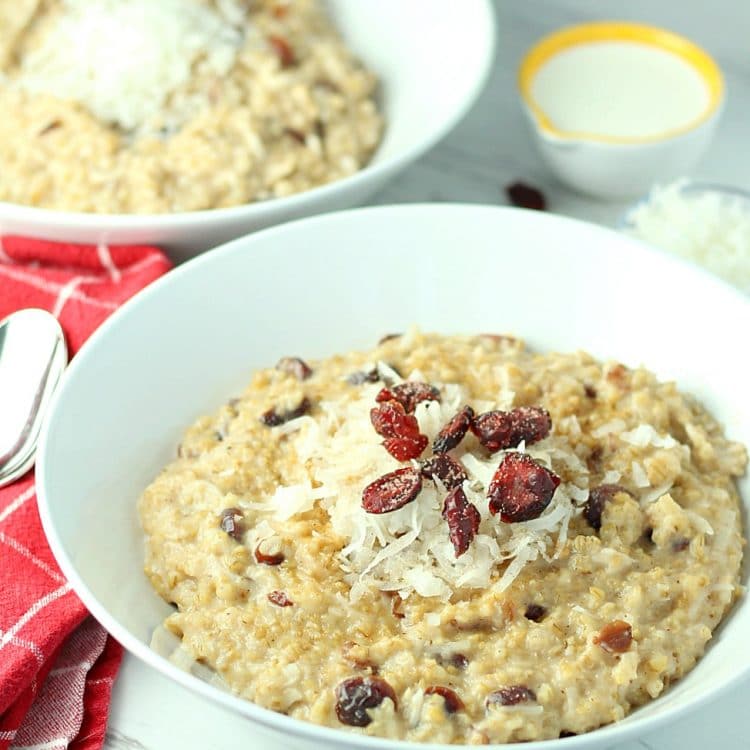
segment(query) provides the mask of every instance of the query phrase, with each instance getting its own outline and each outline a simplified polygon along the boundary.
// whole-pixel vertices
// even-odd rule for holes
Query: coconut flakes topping
[[[299,460],[309,473],[307,481],[279,488],[260,506],[279,521],[310,510],[317,503],[328,513],[333,531],[347,541],[338,556],[354,601],[370,588],[396,592],[406,598],[410,593],[447,600],[457,588],[487,588],[507,562],[496,586],[500,591],[508,587],[526,564],[539,558],[550,560],[561,554],[571,517],[578,515],[588,495],[588,476],[585,466],[574,453],[565,436],[551,436],[529,447],[522,443],[512,450],[525,453],[543,466],[573,479],[560,485],[542,515],[529,521],[509,524],[490,514],[487,498],[488,485],[509,450],[501,450],[489,457],[471,437],[450,453],[468,473],[463,487],[467,500],[477,508],[481,517],[478,532],[466,552],[457,558],[441,513],[447,490],[439,480],[425,479],[417,499],[395,511],[378,515],[366,512],[361,506],[363,488],[380,477],[406,465],[395,460],[384,449],[370,422],[370,414],[383,383],[365,383],[352,390],[351,397],[339,404],[322,404],[321,413],[314,418],[304,416],[279,427],[293,444]],[[456,384],[437,384],[442,399],[420,401],[414,410],[420,431],[432,441],[440,430],[469,399],[464,388]],[[473,402],[482,409],[506,409],[513,404],[514,393],[501,391],[494,402]],[[392,368],[381,362],[376,364],[379,374],[391,383],[404,382]],[[422,374],[416,371],[409,374],[409,380],[424,381]]]

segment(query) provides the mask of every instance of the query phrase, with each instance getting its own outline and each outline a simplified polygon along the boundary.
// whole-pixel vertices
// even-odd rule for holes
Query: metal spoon
[[[67,364],[67,350],[62,330],[56,319],[49,313],[40,309],[24,309],[10,315],[0,322],[0,488],[21,476],[33,466],[43,414]]]

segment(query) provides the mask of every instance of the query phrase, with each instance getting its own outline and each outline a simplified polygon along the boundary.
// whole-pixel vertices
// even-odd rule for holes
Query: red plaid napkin
[[[15,748],[97,750],[103,744],[112,685],[123,651],[89,615],[63,578],[45,540],[37,511],[33,472],[0,491],[0,750]],[[57,317],[65,332],[70,353],[74,353],[99,324],[134,293],[170,269],[170,262],[157,248],[132,246],[81,246],[10,237],[0,238],[0,319],[18,309],[28,307],[45,308]]]

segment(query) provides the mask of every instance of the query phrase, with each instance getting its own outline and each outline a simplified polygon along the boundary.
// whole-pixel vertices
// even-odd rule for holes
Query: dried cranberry
[[[420,435],[418,420],[412,415],[406,414],[404,408],[399,402],[389,401],[371,409],[370,416],[372,425],[377,433],[385,438],[399,437],[417,439]]]
[[[262,552],[259,543],[254,550],[254,555],[258,563],[273,566],[280,565],[285,559],[284,553],[280,552],[273,554],[267,554]]]
[[[461,486],[468,478],[466,471],[461,463],[454,459],[450,455],[444,454],[438,454],[428,459],[422,464],[421,471],[423,477],[439,479],[445,488],[450,490]]]
[[[461,441],[470,427],[474,417],[474,410],[469,406],[464,406],[440,431],[433,442],[433,452],[437,454],[446,452],[456,447]]]
[[[283,37],[275,35],[269,35],[268,40],[279,60],[282,67],[288,67],[294,64],[296,59],[293,49]]]
[[[546,616],[547,610],[544,606],[533,603],[527,605],[524,614],[525,618],[538,623]]]
[[[403,600],[399,594],[395,592],[392,592],[391,603],[391,611],[393,616],[397,619],[401,619],[405,618],[405,614],[403,610]]]
[[[427,437],[421,434],[414,438],[408,437],[404,438],[400,437],[387,438],[383,441],[383,445],[389,454],[398,461],[405,461],[419,458],[427,446],[429,441]]]
[[[464,709],[465,707],[463,702],[457,694],[450,688],[442,686],[429,686],[424,691],[425,695],[440,695],[444,700],[444,705],[446,713],[451,714]]]
[[[509,412],[497,411],[486,412],[475,417],[470,426],[472,431],[483,446],[493,453],[501,449],[515,447],[523,440],[528,444],[536,442],[547,436],[551,428],[551,420],[548,412],[541,407],[518,407]]]
[[[536,696],[534,692],[524,685],[513,685],[500,688],[489,695],[486,701],[486,706],[489,707],[493,705],[510,706],[517,705],[521,703],[532,702],[536,701]]]
[[[543,211],[546,207],[546,201],[544,195],[539,189],[519,181],[517,181],[506,187],[506,194],[513,205],[518,207],[535,210]]]
[[[393,333],[389,334],[385,334],[378,342],[378,345],[381,345],[388,341],[393,340],[399,338],[404,334],[401,333]]]
[[[616,494],[621,493],[631,494],[623,487],[616,484],[604,484],[590,490],[589,495],[583,509],[583,516],[592,528],[599,532],[601,528],[603,510],[606,503],[612,500]]]
[[[366,383],[375,383],[381,378],[376,367],[368,371],[356,371],[352,373],[346,378],[347,382],[353,385],[360,385]]]
[[[677,553],[685,550],[689,547],[690,543],[690,539],[683,537],[677,538],[679,539],[674,540],[671,546],[673,552]]]
[[[604,650],[610,653],[624,653],[629,649],[633,639],[631,626],[626,622],[622,620],[615,620],[603,626],[598,635],[594,637],[594,643],[598,645]]]
[[[481,519],[480,513],[473,504],[468,501],[463,490],[460,486],[453,489],[445,498],[442,514],[449,527],[449,537],[454,547],[456,559],[467,551],[478,530]]]
[[[274,408],[269,409],[261,415],[261,420],[266,426],[273,427],[278,426],[287,422],[305,415],[310,411],[312,404],[308,398],[304,397],[300,402],[297,407],[283,412],[279,412]]]
[[[239,541],[245,532],[244,519],[243,513],[240,509],[232,507],[223,510],[220,516],[220,528],[234,539]]]
[[[417,381],[405,381],[392,387],[383,389],[377,394],[376,401],[379,403],[390,401],[395,401],[399,403],[403,406],[406,413],[410,414],[414,413],[416,407],[419,402],[427,400],[440,401],[440,394],[438,389],[429,384]]]
[[[369,513],[380,514],[394,511],[413,501],[418,495],[422,487],[422,481],[419,471],[410,467],[406,467],[387,474],[374,481],[363,490],[362,507]]]
[[[53,120],[45,125],[38,133],[39,136],[43,136],[61,127],[63,123],[59,120]]]
[[[304,132],[290,127],[284,128],[284,133],[301,145],[304,145],[306,142],[306,138]]]
[[[292,375],[299,380],[303,381],[307,379],[313,374],[313,370],[302,359],[295,357],[284,357],[276,364],[276,369]]]
[[[274,590],[267,595],[268,600],[272,603],[280,607],[289,607],[294,605],[294,602],[290,599],[288,597],[284,591]]]
[[[451,655],[448,663],[455,668],[460,670],[464,670],[469,666],[469,660],[464,654],[456,653]]]
[[[394,690],[383,678],[373,677],[354,677],[342,681],[335,689],[336,704],[335,709],[337,717],[341,723],[351,726],[364,727],[370,724],[372,720],[366,710],[378,707],[386,698],[390,699],[396,708],[397,701]]]
[[[556,489],[560,483],[560,478],[525,454],[509,453],[505,457],[491,480],[488,491],[489,507],[492,514],[500,513],[502,521],[508,523],[527,521],[539,517],[550,502]]]

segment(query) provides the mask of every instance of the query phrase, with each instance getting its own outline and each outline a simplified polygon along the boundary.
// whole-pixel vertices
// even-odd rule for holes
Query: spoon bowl
[[[0,434],[0,487],[5,486],[21,476],[33,466],[43,415],[68,361],[66,344],[63,332],[56,318],[44,310],[31,308],[13,313],[0,322]]]

